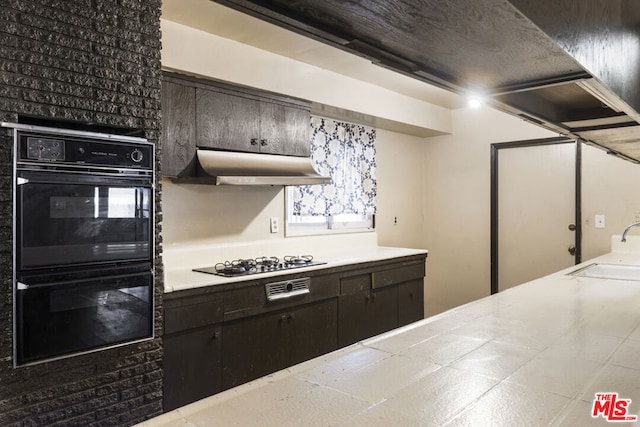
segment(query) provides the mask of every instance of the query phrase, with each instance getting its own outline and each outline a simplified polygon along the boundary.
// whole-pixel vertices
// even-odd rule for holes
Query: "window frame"
[[[362,233],[375,231],[375,213],[358,214],[348,213],[336,215],[321,216],[307,215],[293,215],[293,188],[286,186],[285,191],[285,236],[289,237],[314,235],[333,234]]]

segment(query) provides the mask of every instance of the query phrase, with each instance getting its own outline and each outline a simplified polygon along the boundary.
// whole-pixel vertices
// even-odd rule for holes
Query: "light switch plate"
[[[595,228],[605,228],[605,215],[595,215]]]

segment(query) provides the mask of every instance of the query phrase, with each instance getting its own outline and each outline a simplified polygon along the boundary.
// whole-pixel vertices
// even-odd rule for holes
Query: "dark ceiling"
[[[221,3],[367,58],[378,64],[460,93],[473,89],[499,92],[521,84],[569,79],[585,74],[579,64],[506,0],[404,0],[386,1],[354,0],[270,0],[215,0]]]
[[[640,1],[635,0],[270,0],[212,0],[224,5],[368,59],[376,64],[463,95],[485,93],[494,107],[561,134],[580,139],[628,160],[640,162],[640,25]]]

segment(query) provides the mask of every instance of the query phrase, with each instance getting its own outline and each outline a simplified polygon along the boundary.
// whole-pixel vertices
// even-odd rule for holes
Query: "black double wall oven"
[[[154,146],[142,138],[4,123],[3,126],[13,128],[15,148],[14,219],[14,358],[15,366],[28,364],[100,350],[153,338],[154,298],[153,260],[154,256]]]

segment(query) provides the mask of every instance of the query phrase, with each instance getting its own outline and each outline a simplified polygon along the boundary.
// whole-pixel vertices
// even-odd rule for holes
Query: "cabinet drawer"
[[[372,281],[371,274],[370,273],[349,277],[342,278],[340,281],[340,294],[343,295],[356,293],[365,290],[371,289]]]
[[[216,300],[170,308],[166,306],[164,324],[164,333],[168,334],[217,323],[223,321],[223,303],[221,299],[214,299]]]
[[[281,276],[275,276],[271,278],[256,280],[253,285],[230,291],[224,294],[225,305],[224,310],[224,321],[231,320],[277,310],[286,307],[291,307],[338,296],[339,290],[339,283],[337,275],[316,275],[300,274]],[[273,283],[310,277],[309,293],[271,301],[267,300],[265,285]]]
[[[385,270],[372,273],[372,288],[379,288],[405,282],[410,280],[423,278],[425,275],[425,267],[424,263]]]

